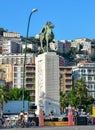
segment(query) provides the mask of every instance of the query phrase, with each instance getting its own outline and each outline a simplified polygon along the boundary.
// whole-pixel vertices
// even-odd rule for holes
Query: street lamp
[[[24,106],[25,108],[24,99],[24,92],[25,78],[25,68],[26,62],[26,58],[27,44],[28,34],[29,32],[30,20],[33,13],[37,11],[37,9],[33,9],[30,14],[28,20],[27,30],[26,37],[26,42],[25,46],[24,59],[23,72],[23,84],[22,88],[23,86],[22,91],[22,96],[23,106],[22,110],[24,113]]]

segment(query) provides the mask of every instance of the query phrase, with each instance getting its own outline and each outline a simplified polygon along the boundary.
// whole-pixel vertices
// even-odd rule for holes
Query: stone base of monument
[[[54,52],[45,52],[45,53],[38,55],[38,58],[37,56],[35,60],[36,68],[36,75],[35,80],[36,78],[35,97],[35,103],[37,107],[36,114],[39,115],[39,112],[40,106],[44,112],[46,116],[49,116],[53,110],[54,115],[59,115],[60,113],[60,106],[59,102],[60,98],[59,91],[59,56]]]

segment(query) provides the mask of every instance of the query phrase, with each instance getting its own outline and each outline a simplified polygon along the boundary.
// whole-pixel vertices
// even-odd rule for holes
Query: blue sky
[[[95,0],[0,0],[0,27],[3,27],[4,29],[8,29],[8,31],[10,31],[19,32],[22,36],[26,36],[27,25],[28,19],[30,13],[33,8],[37,8],[39,10],[33,14],[31,18],[30,28],[29,32],[29,36],[36,36],[36,34],[40,33],[42,27],[47,21],[51,21],[55,26],[53,30],[55,37],[56,40],[68,40],[72,39],[73,40],[77,38],[84,37],[90,38],[91,39],[95,39]]]

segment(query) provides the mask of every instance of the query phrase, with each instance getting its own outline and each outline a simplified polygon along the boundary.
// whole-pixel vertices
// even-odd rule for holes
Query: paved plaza
[[[39,127],[25,128],[19,128],[7,129],[4,130],[20,130],[22,129],[23,130],[88,130],[92,129],[90,130],[95,130],[95,125],[90,125],[92,126],[88,125],[86,126],[71,126],[57,127]],[[3,130],[5,129],[0,129]]]

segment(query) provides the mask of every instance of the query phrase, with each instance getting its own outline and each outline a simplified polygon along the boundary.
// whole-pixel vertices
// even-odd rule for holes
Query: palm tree
[[[82,78],[80,79],[76,81],[75,80],[74,88],[75,86],[76,96],[79,100],[79,105],[82,105],[82,99],[86,99],[87,97],[87,88],[86,84]]]
[[[78,108],[80,106],[85,106],[86,107],[86,111],[89,111],[89,109],[91,113],[91,107],[94,101],[94,99],[90,96],[88,95],[87,91],[87,87],[85,81],[82,79],[78,79],[80,80],[76,80],[74,84],[74,87],[68,92],[64,94],[62,92],[60,95],[60,107],[63,112],[63,110],[64,108],[69,105],[74,106],[76,108]]]
[[[68,105],[72,106],[77,107],[78,103],[77,101],[77,97],[75,96],[76,94],[76,92],[74,88],[67,93],[67,97]]]
[[[60,112],[62,113],[65,107],[68,106],[66,98],[67,98],[67,95],[62,93],[61,91],[60,93]]]

